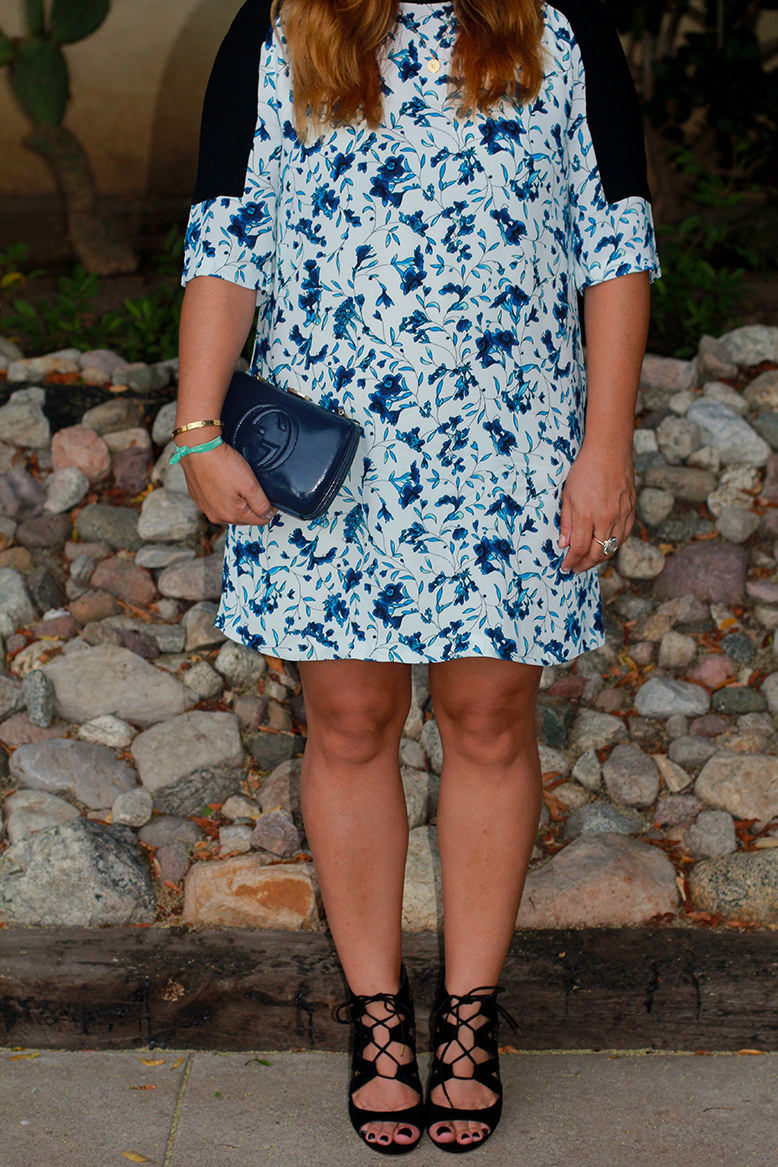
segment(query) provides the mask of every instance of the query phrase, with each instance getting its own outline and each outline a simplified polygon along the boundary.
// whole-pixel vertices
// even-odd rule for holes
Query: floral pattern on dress
[[[639,270],[659,275],[650,208],[641,197],[606,203],[587,121],[584,65],[569,22],[551,5],[544,7],[546,74],[540,95],[525,109],[503,101],[491,111],[461,118],[446,95],[447,69],[455,36],[453,6],[403,3],[383,61],[384,119],[374,132],[361,123],[332,129],[305,146],[293,129],[291,79],[278,24],[263,45],[259,82],[259,116],[243,197],[210,199],[191,208],[183,280],[210,274],[256,290],[259,313],[252,372],[357,419],[363,436],[350,475],[326,515],[307,523],[281,513],[266,527],[229,526],[217,627],[251,648],[294,660],[349,658],[413,663],[479,655],[542,665],[566,661],[604,643],[598,572],[565,573],[558,545],[561,489],[582,441],[587,397],[576,293],[585,286]],[[433,54],[442,62],[437,74],[425,68]]]

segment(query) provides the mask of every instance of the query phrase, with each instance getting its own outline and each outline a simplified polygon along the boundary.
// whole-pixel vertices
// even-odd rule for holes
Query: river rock
[[[110,451],[104,440],[93,430],[85,426],[79,425],[67,427],[56,432],[52,440],[52,466],[55,471],[74,466],[78,467],[88,478],[91,483],[97,482],[107,477],[110,470]]]
[[[725,507],[716,523],[716,527],[720,534],[731,543],[741,544],[751,537],[760,525],[760,516],[754,512],[740,507]]]
[[[192,605],[184,614],[182,621],[186,638],[185,647],[187,652],[194,652],[211,648],[224,643],[227,639],[224,633],[213,625],[218,611],[218,605],[211,601],[203,601]]]
[[[90,580],[91,586],[108,592],[119,597],[136,606],[144,607],[153,601],[156,595],[156,588],[150,573],[129,560],[118,557],[111,557],[103,560],[98,564]]]
[[[644,825],[643,817],[637,812],[625,811],[606,803],[592,802],[574,811],[565,821],[562,831],[563,838],[569,842],[584,834],[599,833],[611,833],[628,835],[640,832]]]
[[[657,915],[676,911],[679,899],[674,866],[661,850],[621,834],[583,834],[545,863],[528,871],[516,928],[563,928],[640,925]]]
[[[695,910],[713,913],[720,913],[727,919],[759,924],[778,924],[778,850],[772,849],[746,853],[742,852],[700,861],[693,866],[689,878],[690,894]]]
[[[672,761],[687,768],[697,768],[709,760],[717,752],[717,746],[702,736],[690,734],[688,735],[681,735],[671,742],[668,753]]]
[[[666,460],[670,464],[682,464],[697,449],[703,445],[699,427],[687,417],[667,415],[660,424],[657,431],[657,438],[659,447]]]
[[[148,729],[137,736],[130,747],[144,786],[154,793],[199,769],[215,767],[234,768],[242,764],[244,756],[236,717],[233,713],[193,711],[169,719]]]
[[[180,883],[184,878],[189,866],[189,855],[188,850],[182,843],[172,843],[160,847],[157,851],[155,857],[159,865],[160,875],[160,881],[165,882]]]
[[[47,447],[51,439],[49,422],[41,407],[41,403],[30,396],[30,391],[21,390],[11,394],[9,400],[0,407],[0,441],[19,447],[39,449]]]
[[[724,463],[740,463],[755,466],[764,466],[771,452],[770,447],[739,414],[719,401],[704,399],[693,403],[686,416],[698,426],[703,438],[703,442],[714,446],[719,452]]]
[[[644,474],[644,485],[671,492],[677,500],[695,504],[705,502],[708,496],[717,486],[716,475],[707,470],[684,466],[674,466],[663,464],[654,464]]]
[[[262,814],[258,817],[253,828],[250,832],[250,847],[268,852],[279,858],[290,858],[300,851],[302,839],[291,815],[281,810],[275,810]]]
[[[210,555],[171,565],[162,572],[158,579],[158,585],[161,595],[195,601],[210,599],[218,599],[221,593],[223,564],[223,555]]]
[[[121,431],[133,430],[143,425],[143,411],[139,402],[129,399],[118,397],[102,403],[86,411],[81,420],[81,424],[96,431],[100,435],[112,434]]]
[[[700,377],[704,382],[709,378],[728,378],[737,376],[737,364],[730,357],[726,346],[718,339],[705,334],[701,339],[698,348],[698,360]]]
[[[255,689],[257,681],[267,672],[267,662],[262,654],[230,640],[221,647],[214,661],[214,667],[225,679],[233,690]]]
[[[692,637],[675,631],[670,631],[663,636],[660,644],[658,660],[659,668],[671,670],[684,670],[694,658],[697,650],[696,640]]]
[[[7,373],[8,381],[12,383],[16,382],[23,383],[44,380],[52,374],[73,374],[78,373],[78,366],[76,362],[81,352],[76,349],[66,349],[38,357],[22,359],[13,362],[8,366]]]
[[[664,569],[665,557],[659,549],[646,542],[630,536],[625,541],[618,550],[618,570],[624,576],[631,579],[653,579]]]
[[[151,492],[143,502],[138,527],[138,534],[142,540],[150,542],[167,542],[196,537],[200,534],[203,524],[203,516],[191,499],[186,495],[160,488]]]
[[[622,720],[616,716],[582,708],[576,714],[572,728],[571,746],[574,754],[582,754],[591,749],[597,749],[625,741],[629,736]]]
[[[154,818],[140,829],[138,833],[138,840],[147,846],[156,847],[178,843],[191,847],[203,837],[203,833],[197,825],[188,819],[173,815],[162,815]]]
[[[778,369],[772,369],[764,372],[751,381],[744,391],[744,397],[752,409],[756,409],[773,411],[778,409]]]
[[[7,518],[19,523],[34,517],[41,513],[45,499],[45,490],[41,483],[26,471],[23,466],[17,464],[0,477],[0,512]]]
[[[12,567],[0,568],[0,636],[8,637],[18,629],[27,626],[35,620],[36,613],[28,594],[22,575]]]
[[[748,557],[744,547],[731,544],[705,542],[692,545],[668,557],[665,567],[656,583],[656,594],[661,598],[680,596],[693,592],[703,600],[735,604],[741,603],[744,597]]]
[[[635,698],[635,708],[640,716],[650,718],[667,718],[675,714],[682,714],[686,716],[695,716],[706,713],[710,705],[710,699],[703,687],[688,682],[678,681],[668,677],[659,677],[653,676],[638,688]]]
[[[660,779],[659,772],[652,758],[633,744],[617,744],[612,750],[603,767],[603,777],[609,793],[615,801],[631,806],[649,806],[655,801],[659,791]]]
[[[120,794],[112,804],[112,823],[125,825],[131,827],[142,827],[150,820],[153,810],[153,801],[149,792],[141,787]]]
[[[45,728],[51,724],[53,718],[54,700],[54,687],[50,680],[41,669],[33,669],[25,676],[23,684],[23,694],[27,707],[29,719],[33,725]]]
[[[727,811],[738,819],[756,819],[768,821],[778,815],[778,758],[770,755],[718,753],[706,762],[695,783],[695,794],[710,806]]]
[[[692,388],[696,382],[698,370],[696,360],[685,360],[646,353],[643,358],[640,382],[642,388],[663,390],[674,392]]]
[[[696,822],[684,832],[684,842],[690,854],[695,858],[714,858],[737,851],[737,841],[733,817],[725,811],[714,810],[712,811],[702,811],[698,816]]]
[[[155,808],[162,813],[176,815],[198,815],[207,805],[218,805],[223,803],[239,790],[242,782],[245,778],[245,769],[226,766],[204,766],[197,769],[167,786],[157,789],[153,795]]]
[[[437,774],[441,774],[443,763],[443,749],[442,742],[435,718],[433,717],[423,723],[419,739],[428,757],[431,770]]]
[[[220,695],[224,687],[222,678],[211,666],[207,661],[200,661],[184,674],[183,681],[185,688],[192,696],[195,702],[210,699]]]
[[[431,826],[421,826],[410,831],[405,871],[402,917],[402,926],[404,931],[437,931],[443,927],[443,909],[441,871],[436,829]]]
[[[656,527],[668,517],[674,506],[674,496],[668,491],[646,486],[640,493],[637,506],[638,514],[642,521],[651,527]]]
[[[168,567],[172,564],[194,559],[196,554],[194,549],[180,546],[181,545],[148,544],[139,549],[135,557],[135,563],[139,566],[150,569],[163,569]]]
[[[127,764],[118,760],[108,747],[68,739],[56,739],[20,746],[11,757],[9,769],[12,775],[25,788],[72,795],[85,806],[96,809],[112,805],[118,795],[137,786],[135,771]]]
[[[90,481],[86,474],[77,466],[69,466],[53,472],[46,481],[46,498],[43,506],[46,511],[55,514],[61,514],[70,510],[81,502],[88,492],[90,487]]]
[[[302,816],[300,796],[301,775],[303,758],[293,758],[278,765],[265,779],[260,789],[258,797],[260,806],[263,812],[280,809],[291,815],[298,827],[302,825]]]
[[[156,415],[152,429],[152,438],[154,443],[159,446],[165,446],[171,439],[176,417],[177,407],[177,402],[170,402],[160,408]]]
[[[303,751],[305,746],[305,740],[301,735],[290,732],[268,731],[261,730],[247,737],[247,745],[260,770],[272,770],[283,762],[292,758]]]
[[[742,366],[752,366],[767,361],[778,361],[778,328],[764,325],[750,325],[741,327],[724,334],[719,338],[731,360]]]
[[[572,776],[588,790],[595,791],[601,787],[602,779],[602,767],[594,749],[590,748],[580,755],[572,769]]]
[[[265,866],[260,855],[252,854],[195,864],[186,876],[183,923],[210,926],[290,930],[318,930],[321,926],[321,902],[313,863],[282,864]]]
[[[74,806],[51,794],[37,790],[20,790],[5,799],[5,810],[7,817],[7,832],[10,843],[14,844],[28,837],[34,832],[52,827],[79,817],[79,812]]]
[[[10,847],[0,858],[0,917],[10,924],[33,926],[99,927],[105,925],[151,924],[156,916],[156,901],[147,865],[136,848],[132,832],[127,827],[111,827],[80,818],[73,821],[41,831]]]
[[[141,542],[138,533],[138,512],[130,508],[109,506],[105,504],[93,503],[82,508],[76,519],[76,528],[81,539],[85,542],[104,542],[117,549],[137,550]]]
[[[653,816],[654,822],[660,826],[671,826],[691,822],[704,808],[704,804],[693,795],[674,794],[660,798]]]
[[[113,714],[125,720],[145,726],[170,718],[184,711],[184,690],[182,685],[170,675],[154,667],[126,648],[107,644],[86,649],[69,656],[61,656],[42,667],[55,686],[55,712],[65,719],[80,723],[105,714]]]

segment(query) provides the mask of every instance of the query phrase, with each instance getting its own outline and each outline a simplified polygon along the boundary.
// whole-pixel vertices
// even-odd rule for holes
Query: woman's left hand
[[[636,497],[631,449],[620,456],[586,447],[584,443],[570,469],[562,491],[559,548],[569,548],[561,566],[562,570],[579,573],[590,569],[607,558],[594,537],[603,541],[615,535],[620,547],[631,531],[634,522]]]

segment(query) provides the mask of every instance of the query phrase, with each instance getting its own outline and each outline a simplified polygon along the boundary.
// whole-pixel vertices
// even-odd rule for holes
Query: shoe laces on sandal
[[[376,1076],[393,1080],[397,1075],[381,1072],[377,1063],[382,1054],[388,1057],[399,1070],[409,1064],[401,1062],[388,1047],[394,1044],[402,1044],[401,1056],[409,1042],[406,1032],[407,1025],[412,1037],[414,1028],[412,1014],[405,1003],[397,999],[398,994],[381,993],[370,995],[359,995],[351,993],[351,1001],[344,1002],[333,1010],[333,1019],[342,1024],[352,1023],[365,1031],[361,1041],[362,1049],[370,1043],[375,1047],[375,1054],[369,1058]],[[379,1018],[369,1011],[373,1003],[380,1003],[386,1008],[387,1016]],[[381,1025],[386,1029],[386,1037],[383,1044],[374,1030]],[[349,1010],[347,1016],[341,1016],[343,1009]],[[399,1024],[391,1024],[393,1018],[397,1018]],[[360,1055],[365,1061],[364,1053],[360,1051]]]
[[[454,1106],[445,1083],[451,1078],[475,1078],[479,1067],[486,1064],[473,1056],[473,1050],[484,1048],[479,1045],[479,1035],[484,1030],[489,1030],[501,1015],[509,1024],[515,1033],[519,1032],[517,1021],[497,1000],[497,995],[506,991],[503,986],[480,986],[463,995],[445,994],[434,1011],[435,1021],[444,1020],[455,1028],[455,1035],[436,1047],[435,1057],[439,1064],[452,1067],[444,1080],[441,1074],[440,1085],[450,1105]],[[485,1016],[485,1010],[480,1008],[468,1018],[461,1017],[463,1007],[474,1005],[482,1006],[486,1002],[495,1008],[495,1018],[492,1024],[488,1021],[482,1025],[474,1025],[478,1018]],[[456,1073],[455,1066],[465,1058],[473,1066],[473,1074],[463,1076]],[[469,1029],[473,1037],[472,1048],[466,1048],[458,1036],[462,1028]],[[446,1055],[455,1045],[462,1051],[449,1061],[445,1060]],[[453,1014],[454,1021],[448,1019]],[[436,1050],[441,1049],[439,1056]]]

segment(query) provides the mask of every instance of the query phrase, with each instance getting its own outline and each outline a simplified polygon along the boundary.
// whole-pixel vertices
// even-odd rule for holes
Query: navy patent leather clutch
[[[223,439],[246,459],[270,502],[280,510],[303,520],[313,520],[324,513],[343,485],[356,453],[361,432],[357,423],[343,414],[326,409],[291,391],[285,391],[266,381],[237,371],[233,376],[221,413]]]

